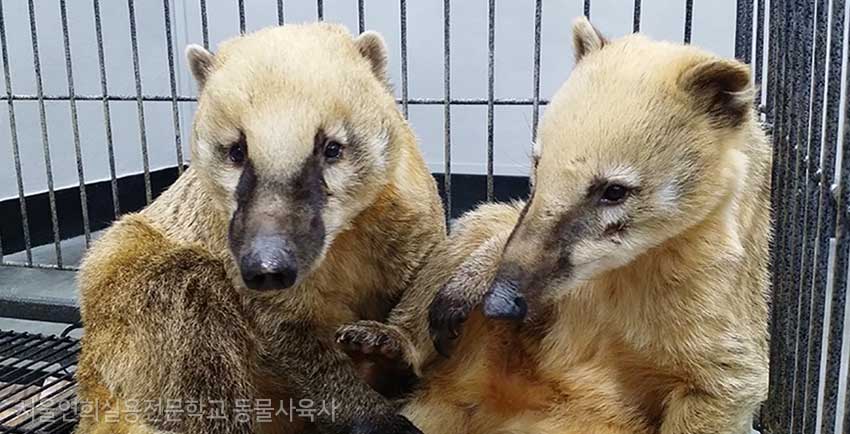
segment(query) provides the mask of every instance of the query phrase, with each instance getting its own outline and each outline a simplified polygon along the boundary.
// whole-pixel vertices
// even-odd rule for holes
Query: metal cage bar
[[[30,26],[33,60],[34,73],[37,93],[36,98],[38,105],[44,161],[46,174],[50,212],[54,243],[54,247],[56,258],[56,264],[60,269],[63,265],[61,243],[61,238],[59,228],[59,221],[55,195],[53,174],[46,114],[43,94],[43,82],[37,32],[37,24],[34,0],[28,0],[28,6],[29,24]]]
[[[26,264],[32,266],[33,264],[32,251],[32,245],[23,179],[14,103],[10,68],[9,65],[9,58],[3,3],[0,1],[0,50],[2,50],[2,58],[4,78],[6,90],[8,117],[9,115],[10,141],[14,161],[19,207],[21,217],[22,227],[26,257]],[[0,257],[2,257],[2,251],[0,251]]]
[[[177,98],[177,88],[175,58],[173,43],[170,4],[170,0],[163,0],[163,11],[168,63],[169,81],[171,96],[172,118],[175,140],[175,146],[178,174],[182,173],[184,164],[181,133],[180,118],[179,108]]]
[[[452,191],[451,158],[451,71],[450,14],[451,8],[449,0],[444,0],[443,7],[444,23],[443,21],[444,55],[444,102],[443,100],[444,111],[444,187],[446,202],[446,214],[448,219],[452,214]],[[412,103],[408,100],[408,104]]]
[[[93,0],[93,11],[95,26],[101,89],[102,94],[100,100],[102,100],[106,143],[107,147],[110,178],[110,185],[113,204],[113,217],[116,218],[120,215],[120,205],[112,130],[111,112],[108,95],[108,88],[102,26],[99,0]]]
[[[150,165],[148,151],[144,103],[142,87],[137,33],[135,11],[135,0],[128,0],[128,16],[131,45],[133,69],[134,73],[136,97],[134,98],[137,103],[138,122],[140,142],[143,166],[145,193],[146,203],[149,204],[152,200],[152,194],[150,172]]]
[[[533,70],[533,89],[532,112],[532,143],[535,143],[537,139],[537,129],[539,122],[540,100],[540,86],[541,44],[542,22],[542,0],[535,0],[534,31],[534,47]]]
[[[494,101],[495,97],[494,93],[495,67],[495,16],[496,0],[489,0],[488,5],[488,83],[487,128],[487,138],[486,196],[486,201],[492,201],[494,194],[494,114]]]
[[[74,83],[72,63],[72,59],[66,0],[60,0],[59,4],[60,8],[61,24],[63,36],[63,43],[68,87],[70,112],[73,142],[74,147],[81,209],[81,215],[86,246],[88,247],[91,242],[91,233],[88,210],[88,202],[86,192],[86,187],[80,138],[77,105],[74,95]]]
[[[401,66],[401,102],[404,116],[407,120],[409,117],[408,77],[408,67],[407,24],[407,5],[406,0],[400,0],[400,20]]]

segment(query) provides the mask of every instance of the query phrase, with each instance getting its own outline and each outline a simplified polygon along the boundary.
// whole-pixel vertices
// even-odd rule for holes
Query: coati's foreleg
[[[277,323],[274,328],[275,341],[280,344],[267,350],[263,357],[263,367],[273,367],[274,372],[284,375],[300,400],[307,400],[332,406],[335,410],[329,414],[316,415],[315,422],[320,433],[393,434],[415,434],[420,432],[407,419],[397,414],[398,408],[361,380],[348,357],[332,343],[326,343],[318,338],[319,334],[311,329],[310,324],[295,320],[285,320]]]
[[[437,351],[445,357],[449,356],[456,340],[460,336],[463,324],[468,318],[473,309],[479,306],[486,292],[492,283],[498,268],[501,253],[510,235],[510,231],[502,231],[484,242],[462,263],[448,283],[439,290],[429,307],[429,333]]]
[[[339,345],[362,367],[364,360],[371,360],[371,366],[377,366],[379,372],[366,375],[375,377],[387,374],[379,368],[392,365],[410,370],[418,376],[436,354],[434,342],[438,343],[441,351],[447,353],[462,324],[473,308],[479,304],[493,277],[503,247],[517,221],[522,203],[484,205],[460,218],[455,224],[449,237],[433,251],[398,305],[394,308],[385,324],[372,321],[362,321],[341,327],[337,335]]]

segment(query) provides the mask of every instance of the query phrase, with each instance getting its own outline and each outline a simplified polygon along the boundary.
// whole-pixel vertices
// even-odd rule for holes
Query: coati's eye
[[[239,140],[239,141],[231,145],[228,151],[228,157],[231,162],[237,165],[239,165],[243,163],[245,159],[246,155],[247,146],[244,140]]]
[[[330,140],[325,144],[324,153],[325,159],[332,160],[337,160],[341,157],[342,153],[342,145],[336,141]]]
[[[615,205],[623,203],[630,193],[631,189],[621,184],[613,183],[606,186],[602,193],[600,200],[601,204],[606,205]]]

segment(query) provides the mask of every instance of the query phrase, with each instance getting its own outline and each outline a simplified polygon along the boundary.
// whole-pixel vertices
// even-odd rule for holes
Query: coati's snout
[[[294,252],[291,244],[285,237],[268,235],[255,238],[249,245],[245,252],[240,255],[239,268],[243,279],[247,287],[257,290],[262,290],[291,287],[296,281],[298,273]]]
[[[524,319],[528,312],[528,307],[525,298],[518,290],[518,285],[516,281],[509,278],[501,277],[496,279],[491,287],[485,295],[484,300],[483,308],[485,316],[493,319],[520,320]]]
[[[292,286],[312,269],[325,250],[326,231],[322,215],[327,202],[327,191],[323,182],[320,160],[312,155],[303,165],[301,170],[287,179],[262,182],[262,176],[270,177],[275,175],[260,173],[250,161],[246,162],[234,193],[237,205],[230,222],[229,237],[231,252],[238,266],[246,287],[257,290],[284,289]]]

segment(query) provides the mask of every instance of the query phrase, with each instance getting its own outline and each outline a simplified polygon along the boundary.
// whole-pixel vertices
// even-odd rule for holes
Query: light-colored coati
[[[427,434],[454,433],[594,433],[727,434],[748,432],[750,417],[767,392],[767,322],[770,148],[754,114],[751,78],[747,65],[718,57],[694,47],[655,42],[637,34],[608,42],[583,18],[573,25],[577,67],[546,110],[539,130],[532,197],[522,211],[504,214],[505,219],[477,251],[453,235],[437,251],[475,251],[465,263],[448,254],[433,256],[423,270],[453,267],[456,275],[419,288],[415,285],[391,316],[389,325],[355,324],[341,329],[340,340],[349,353],[389,349],[382,357],[399,360],[423,375],[420,386],[403,412]],[[439,349],[455,347],[449,359],[435,358],[427,343],[427,322]],[[429,308],[427,295],[439,291]],[[501,228],[516,224],[506,237]]]
[[[385,45],[378,34],[367,32],[353,39],[341,25],[311,24],[266,29],[225,42],[215,56],[196,45],[186,49],[191,69],[201,89],[192,140],[192,164],[174,185],[142,212],[122,218],[89,251],[79,276],[85,334],[77,378],[84,411],[77,433],[252,433],[309,432],[417,433],[396,407],[360,380],[348,357],[334,345],[334,333],[340,325],[361,319],[383,319],[408,285],[428,252],[445,236],[444,216],[435,185],[417,148],[415,137],[398,111],[385,79]],[[258,412],[272,406],[274,422],[263,422]],[[290,414],[290,399],[302,413]]]

